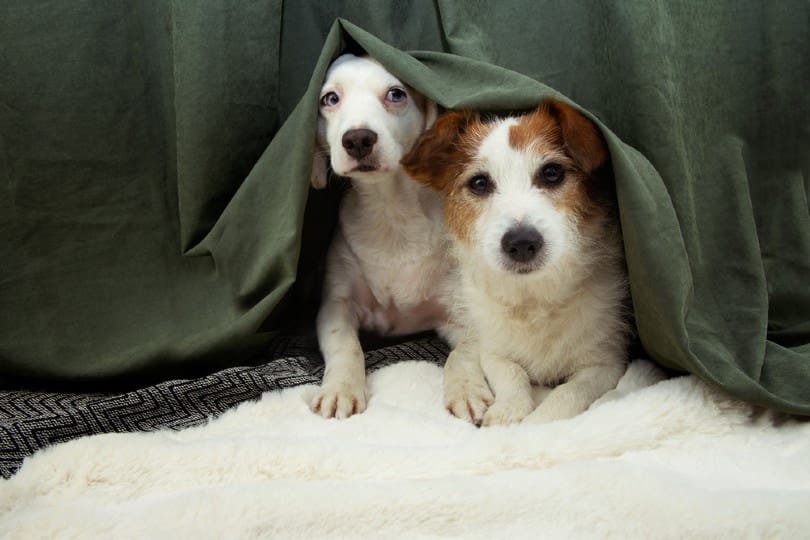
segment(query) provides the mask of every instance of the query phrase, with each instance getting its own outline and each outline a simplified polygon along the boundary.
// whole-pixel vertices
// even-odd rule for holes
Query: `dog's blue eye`
[[[386,100],[393,103],[398,103],[404,101],[407,97],[407,93],[401,88],[395,87],[391,87],[388,91],[386,95]]]
[[[543,183],[551,185],[558,184],[563,180],[565,173],[563,167],[560,165],[555,163],[551,163],[544,166],[541,170],[541,179]]]
[[[476,195],[486,195],[492,191],[492,183],[488,176],[483,174],[479,174],[472,177],[467,184],[469,190]]]
[[[339,96],[334,92],[329,92],[320,97],[320,102],[321,106],[326,107],[332,107],[338,104],[340,100]]]

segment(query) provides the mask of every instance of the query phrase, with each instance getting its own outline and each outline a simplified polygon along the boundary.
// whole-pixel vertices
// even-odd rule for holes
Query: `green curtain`
[[[345,48],[368,51],[399,77],[448,108],[524,109],[550,94],[572,100],[601,125],[611,149],[639,336],[648,355],[665,366],[693,373],[749,401],[810,415],[810,52],[810,3],[801,1],[760,2],[422,1],[386,2],[248,1],[38,2],[7,0],[0,8],[0,330],[0,376],[23,376],[83,382],[146,373],[157,376],[240,363],[293,317],[310,318],[317,300],[323,250],[334,225],[335,193],[309,193],[308,181],[318,88],[330,60]]]

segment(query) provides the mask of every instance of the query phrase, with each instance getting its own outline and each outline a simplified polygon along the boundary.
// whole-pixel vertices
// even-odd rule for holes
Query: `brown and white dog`
[[[312,183],[315,188],[325,187],[329,162],[336,174],[350,179],[351,186],[341,203],[338,229],[329,250],[322,303],[317,320],[318,341],[325,360],[325,374],[320,390],[311,402],[311,409],[325,417],[345,418],[366,409],[365,361],[358,335],[359,328],[383,335],[407,334],[436,328],[446,323],[446,310],[441,303],[443,282],[449,271],[448,241],[437,194],[406,177],[400,166],[401,158],[436,117],[436,105],[406,86],[373,59],[346,54],[336,59],[329,68],[319,97],[318,146],[314,157]]]
[[[445,369],[445,396],[447,407],[459,417],[489,425],[524,421],[543,422],[572,417],[586,410],[596,399],[615,387],[625,370],[628,327],[626,316],[627,282],[611,178],[601,174],[607,169],[608,151],[597,126],[563,102],[547,100],[530,114],[487,122],[473,112],[453,112],[442,116],[401,162],[411,177],[441,193],[444,203],[445,219],[453,238],[458,263],[449,300],[451,321],[461,332]],[[490,406],[471,363],[479,363],[496,398]],[[532,384],[554,387],[537,406],[533,399]]]

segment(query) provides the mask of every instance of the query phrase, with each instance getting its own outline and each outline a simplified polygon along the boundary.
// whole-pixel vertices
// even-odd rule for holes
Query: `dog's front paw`
[[[311,410],[325,418],[333,418],[343,419],[363,412],[366,408],[366,398],[364,384],[358,384],[346,382],[328,383],[323,385],[310,404]]]
[[[557,402],[546,400],[539,405],[534,411],[523,419],[523,423],[546,423],[558,420],[567,419],[571,418],[581,413],[584,409],[573,404],[562,402]]]
[[[470,378],[453,378],[445,380],[445,407],[453,415],[476,425],[480,425],[488,408],[493,403],[493,395],[485,379],[477,380]]]
[[[483,418],[483,425],[486,426],[502,424],[509,424],[521,422],[524,418],[532,412],[534,405],[530,395],[523,397],[514,397],[509,399],[499,398],[490,406]]]

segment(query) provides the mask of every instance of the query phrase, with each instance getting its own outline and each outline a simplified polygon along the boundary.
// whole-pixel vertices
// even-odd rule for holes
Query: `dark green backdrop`
[[[531,107],[545,96],[560,91],[600,121],[611,148],[639,332],[648,354],[667,366],[691,371],[746,399],[810,415],[810,12],[808,1],[687,1],[601,2],[568,0],[340,2],[262,0],[68,1],[5,0],[0,7],[0,377],[21,376],[84,382],[140,373],[159,375],[240,363],[291,316],[308,316],[317,292],[320,254],[335,216],[329,192],[308,198],[308,179],[318,86],[329,60],[345,46],[366,48],[400,77],[446,107],[473,107],[499,110]],[[337,16],[350,20],[389,45]]]

